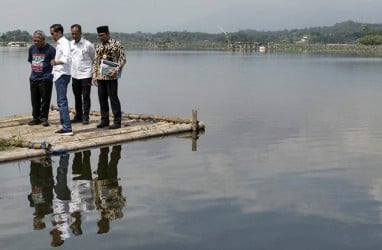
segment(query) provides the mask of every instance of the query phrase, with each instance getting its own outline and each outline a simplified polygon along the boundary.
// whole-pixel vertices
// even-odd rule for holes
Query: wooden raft
[[[49,118],[50,127],[45,127],[38,125],[31,126],[27,124],[31,118],[31,114],[23,115],[17,115],[0,118],[0,140],[7,142],[12,146],[0,151],[0,163],[4,162],[32,158],[52,154],[59,154],[64,152],[75,151],[132,141],[143,139],[187,132],[196,132],[205,128],[204,123],[197,120],[197,114],[196,110],[192,110],[192,119],[185,119],[176,117],[157,115],[129,114],[124,113],[122,116],[122,128],[113,130],[108,128],[100,129],[96,127],[100,120],[100,113],[94,111],[90,113],[90,122],[87,126],[80,123],[72,124],[74,136],[63,136],[55,133],[60,127],[58,109],[55,107],[50,111]],[[71,116],[73,118],[74,110],[70,108]]]

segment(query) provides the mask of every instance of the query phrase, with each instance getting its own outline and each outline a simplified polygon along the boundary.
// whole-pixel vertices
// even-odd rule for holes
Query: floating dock
[[[100,120],[100,113],[94,111],[90,113],[90,123],[86,125],[79,123],[72,124],[74,136],[63,136],[55,133],[60,127],[58,107],[54,107],[50,112],[49,117],[50,126],[46,127],[39,125],[29,126],[28,122],[31,118],[31,114],[9,116],[0,118],[0,141],[4,144],[2,149],[0,149],[0,163],[11,161],[40,157],[51,154],[58,154],[66,152],[77,151],[98,147],[155,137],[191,132],[191,138],[197,138],[197,133],[205,129],[204,123],[197,120],[197,110],[192,110],[192,118],[188,119],[183,118],[159,115],[128,114],[124,113],[122,116],[122,126],[120,129],[96,128]],[[196,147],[196,139],[192,146],[194,151]],[[71,117],[73,117],[74,110],[70,109]]]

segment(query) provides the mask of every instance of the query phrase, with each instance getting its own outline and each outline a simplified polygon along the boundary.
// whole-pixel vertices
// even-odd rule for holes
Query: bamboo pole
[[[12,122],[26,123],[28,120],[29,118],[30,120],[30,115],[26,115],[24,114],[22,115],[15,115],[4,117],[3,116],[0,120],[0,124]]]
[[[33,149],[38,149],[51,150],[49,149],[53,146],[48,142],[44,142],[46,141],[41,142],[23,141],[15,141],[11,140],[10,142],[9,140],[9,145],[12,146],[24,148]]]
[[[0,124],[0,128],[14,127],[24,125],[20,122],[14,121],[11,121],[7,122],[1,122]]]
[[[197,110],[192,110],[192,129],[193,131],[197,131],[198,129],[198,125],[197,114]]]
[[[197,151],[197,146],[198,132],[194,130],[193,132],[192,130],[192,151]]]
[[[11,151],[6,153],[8,154],[0,155],[0,163],[13,161],[24,159],[36,157],[40,157],[46,155],[47,155],[47,151],[42,149],[34,150],[29,150],[25,148],[23,148],[22,151]]]

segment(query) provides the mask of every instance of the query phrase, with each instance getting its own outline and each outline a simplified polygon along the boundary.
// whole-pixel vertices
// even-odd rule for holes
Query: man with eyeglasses
[[[33,44],[28,51],[28,61],[31,65],[30,84],[30,88],[32,108],[32,120],[28,121],[29,126],[42,124],[44,127],[49,126],[48,118],[53,84],[53,80],[51,60],[54,59],[56,52],[55,48],[46,42],[46,37],[43,31],[38,30],[33,33]]]

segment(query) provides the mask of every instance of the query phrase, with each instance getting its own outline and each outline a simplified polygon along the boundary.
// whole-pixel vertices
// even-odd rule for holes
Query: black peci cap
[[[100,26],[98,27],[97,28],[97,33],[108,33],[109,31],[109,27],[107,26]]]

